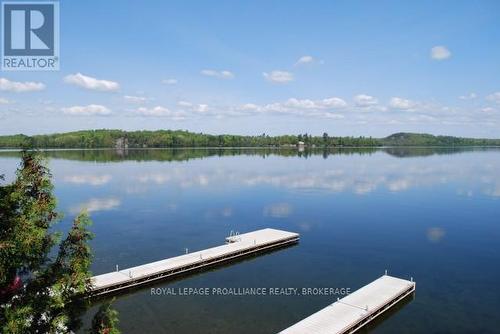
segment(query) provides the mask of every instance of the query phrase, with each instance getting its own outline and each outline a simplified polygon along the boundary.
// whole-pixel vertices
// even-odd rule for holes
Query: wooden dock
[[[286,329],[278,334],[301,334],[305,333],[326,334],[341,334],[354,333],[388,310],[409,295],[415,291],[416,283],[411,279],[410,281],[386,275],[383,276],[343,298]]]
[[[241,234],[232,234],[226,238],[226,244],[221,246],[211,248],[134,267],[95,276],[91,278],[92,285],[91,296],[103,295],[124,289],[149,283],[150,282],[186,273],[222,263],[249,255],[299,242],[299,234],[270,228],[266,228],[252,232]]]

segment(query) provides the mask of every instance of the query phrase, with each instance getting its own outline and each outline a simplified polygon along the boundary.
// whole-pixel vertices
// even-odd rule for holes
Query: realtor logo
[[[59,70],[59,2],[42,2],[38,1],[30,2],[22,2],[4,1],[2,5],[2,60],[1,69],[7,71],[26,70],[30,71],[49,70]]]

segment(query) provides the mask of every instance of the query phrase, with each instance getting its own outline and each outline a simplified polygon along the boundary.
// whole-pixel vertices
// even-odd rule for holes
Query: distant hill
[[[382,144],[385,146],[500,146],[500,139],[484,139],[468,138],[448,136],[436,136],[428,134],[409,133],[405,133],[396,133],[382,139],[380,139]]]
[[[361,137],[350,137],[332,136],[325,133],[321,136],[314,136],[306,134],[294,135],[270,136],[265,134],[254,136],[228,135],[229,134],[214,135],[178,130],[131,131],[100,129],[41,135],[28,136],[23,134],[4,136],[0,136],[0,148],[111,148],[124,149],[128,148],[209,147],[295,147],[299,142],[303,142],[306,147],[368,147],[391,146],[445,146],[449,147],[460,146],[500,146],[500,139],[479,139],[411,133],[397,133],[384,138]]]

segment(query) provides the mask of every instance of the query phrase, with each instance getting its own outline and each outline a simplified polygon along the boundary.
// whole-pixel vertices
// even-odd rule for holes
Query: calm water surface
[[[95,258],[91,270],[96,274],[114,270],[116,264],[123,268],[182,254],[185,248],[197,250],[222,244],[230,230],[244,232],[269,227],[298,232],[302,235],[299,245],[174,281],[158,283],[155,287],[347,287],[354,290],[376,279],[388,268],[390,274],[406,278],[413,276],[417,283],[416,297],[373,329],[369,333],[500,333],[500,150],[401,149],[367,150],[304,153],[255,150],[158,150],[121,152],[111,151],[47,151],[60,209],[66,216],[57,227],[65,232],[76,214],[84,207],[91,213],[95,238],[92,242]],[[115,305],[120,313],[120,325],[123,333],[275,333],[333,302],[336,296],[152,296],[149,287],[117,296]],[[0,152],[0,171],[11,181],[19,161],[17,152]]]

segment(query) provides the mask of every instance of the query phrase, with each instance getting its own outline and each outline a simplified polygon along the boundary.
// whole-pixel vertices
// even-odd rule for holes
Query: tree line
[[[232,135],[227,134],[217,135],[198,133],[180,130],[130,131],[100,129],[102,130],[89,130],[41,135],[28,136],[23,134],[4,136],[0,136],[0,148],[162,148],[193,147],[295,147],[300,144],[306,147],[369,147],[392,146],[500,146],[500,139],[483,139],[446,136],[436,136],[427,134],[405,133],[397,133],[384,138],[340,136],[332,136],[325,132],[320,137],[309,134],[271,136],[264,134],[254,136]]]
[[[380,142],[370,137],[333,137],[325,133],[323,136],[314,136],[307,134],[293,135],[271,136],[264,134],[256,136],[228,135],[215,135],[176,130],[138,131],[104,130],[91,130],[31,136],[23,135],[0,136],[0,148],[21,148],[25,147],[36,148],[110,148],[114,147],[121,148],[151,148],[174,147],[272,147],[295,146],[301,141],[307,146],[323,147],[328,146],[379,146]]]

